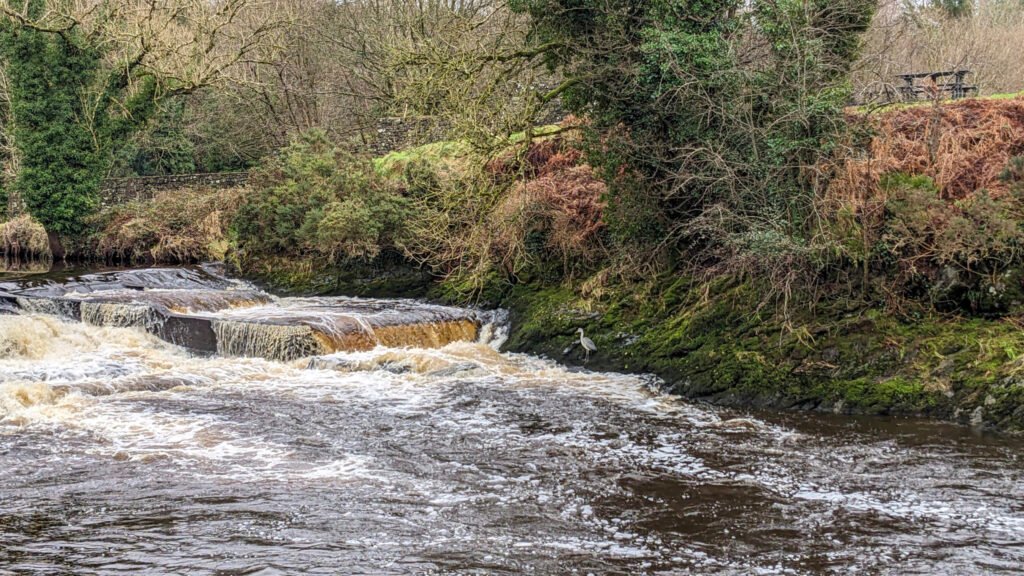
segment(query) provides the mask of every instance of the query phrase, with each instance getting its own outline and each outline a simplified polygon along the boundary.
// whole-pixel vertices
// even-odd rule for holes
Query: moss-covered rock
[[[575,329],[582,327],[601,349],[588,363],[591,368],[656,373],[682,396],[735,407],[811,410],[850,414],[923,415],[1007,431],[1024,431],[1024,332],[1010,320],[966,319],[932,316],[909,322],[872,308],[837,301],[788,319],[762,307],[761,291],[756,284],[721,278],[711,285],[670,278],[657,284],[596,299],[581,298],[567,288],[520,286],[513,289],[504,303],[512,310],[514,326],[508,346],[513,350],[540,354],[570,363],[582,363],[584,355],[576,343]]]

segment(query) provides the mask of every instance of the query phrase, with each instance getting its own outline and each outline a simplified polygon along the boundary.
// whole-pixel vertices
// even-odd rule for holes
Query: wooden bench
[[[955,100],[978,94],[978,86],[968,85],[964,82],[965,77],[972,72],[968,70],[954,70],[950,71],[917,73],[909,74],[901,74],[896,76],[904,81],[898,88],[902,100],[910,102],[920,100],[923,95],[927,99],[931,99],[941,94],[948,94],[950,98]],[[928,83],[921,85],[919,81],[928,78]]]

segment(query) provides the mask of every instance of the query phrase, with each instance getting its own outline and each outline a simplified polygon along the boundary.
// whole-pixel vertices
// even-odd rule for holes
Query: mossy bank
[[[734,408],[812,411],[851,415],[923,416],[1001,432],[1024,433],[1024,330],[1012,319],[964,318],[938,314],[907,318],[852,300],[833,299],[787,317],[763,301],[764,290],[756,282],[721,278],[711,283],[667,277],[641,287],[605,289],[599,295],[583,296],[579,287],[526,284],[493,288],[479,305],[508,308],[512,325],[506,350],[545,356],[570,365],[584,366],[584,354],[575,331],[582,327],[600,349],[586,364],[587,369],[653,374],[661,377],[672,392],[693,400]],[[450,303],[462,303],[442,284],[409,270],[384,277],[374,277],[371,270],[315,273],[295,268],[249,275],[276,292],[419,297]]]
[[[1024,332],[1012,319],[964,319],[934,316],[906,320],[881,310],[853,303],[824,305],[784,321],[776,309],[763,307],[758,284],[724,279],[709,285],[683,279],[669,280],[648,287],[585,299],[567,288],[514,287],[502,302],[512,310],[513,328],[508,349],[542,355],[573,364],[583,364],[584,355],[574,331],[582,327],[600,349],[588,362],[588,368],[657,374],[672,391],[688,398],[736,408],[800,410],[852,414],[925,416],[1003,432],[1024,432]]]

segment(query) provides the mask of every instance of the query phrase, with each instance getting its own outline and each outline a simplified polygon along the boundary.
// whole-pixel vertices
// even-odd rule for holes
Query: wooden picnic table
[[[898,88],[904,101],[917,101],[921,95],[932,95],[936,91],[949,93],[952,99],[961,99],[966,97],[970,94],[977,94],[979,87],[965,84],[964,79],[972,71],[964,69],[946,71],[900,74],[896,76],[902,79],[904,84]],[[919,86],[915,81],[926,78],[931,80],[931,85]],[[939,79],[952,78],[951,82],[940,83]]]

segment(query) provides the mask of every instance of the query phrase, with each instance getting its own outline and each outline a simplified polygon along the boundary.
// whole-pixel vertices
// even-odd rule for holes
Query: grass
[[[16,258],[49,258],[49,244],[46,231],[39,223],[27,215],[22,215],[0,224],[0,252],[5,256]]]
[[[373,160],[374,169],[380,174],[387,177],[396,177],[402,175],[409,165],[416,162],[424,162],[435,168],[442,170],[451,170],[458,169],[461,163],[472,155],[473,151],[468,143],[460,141],[442,141],[393,152]]]
[[[849,113],[862,115],[867,114],[893,111],[934,105],[932,100],[922,100],[911,102],[895,102],[883,104],[872,104],[849,107],[845,110]],[[958,100],[946,99],[940,100],[940,104],[953,104],[967,100],[1008,100],[1021,97],[1024,98],[1024,92],[1012,93],[995,94],[962,99]]]
[[[393,152],[373,160],[374,169],[380,174],[386,177],[400,177],[409,165],[418,162],[423,162],[442,173],[457,173],[465,170],[471,164],[477,153],[468,142],[456,140],[448,140],[428,144]],[[559,125],[546,125],[533,128],[533,140],[549,138],[563,131],[563,127]],[[510,134],[503,142],[498,143],[503,147],[512,146],[524,142],[527,136],[525,131]]]
[[[90,240],[92,252],[105,260],[134,263],[182,264],[224,259],[229,247],[227,232],[228,225],[244,193],[243,188],[229,189],[187,189],[163,192],[148,200],[113,206],[93,216],[96,231]]]

